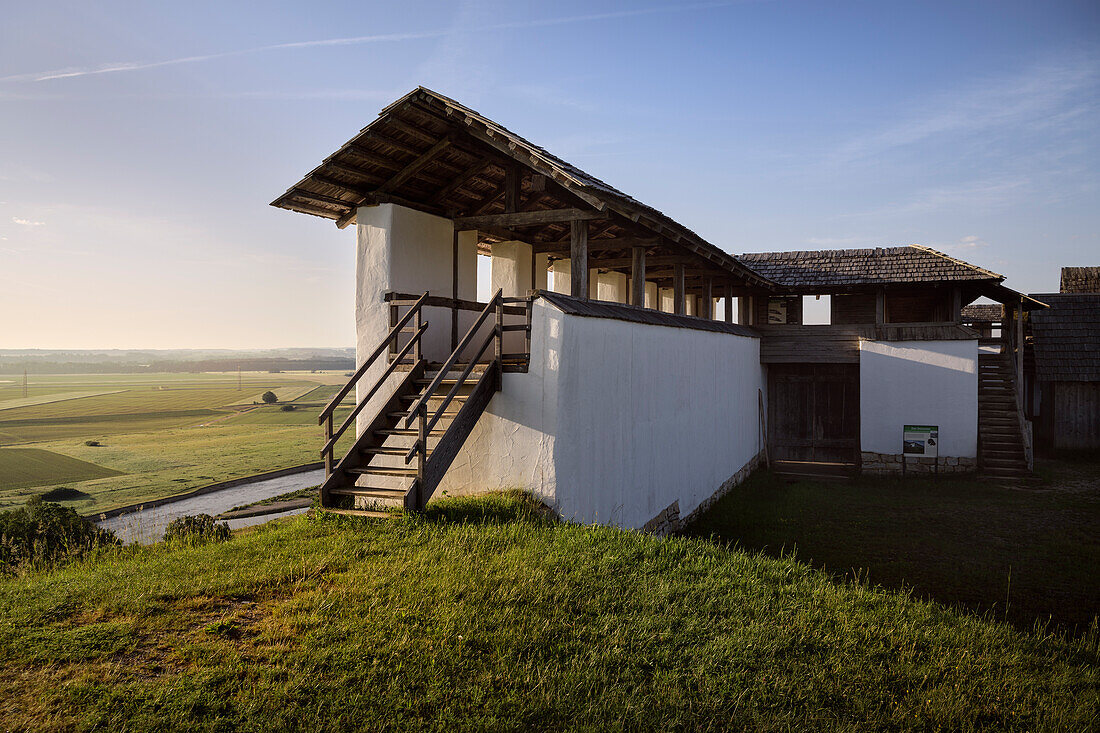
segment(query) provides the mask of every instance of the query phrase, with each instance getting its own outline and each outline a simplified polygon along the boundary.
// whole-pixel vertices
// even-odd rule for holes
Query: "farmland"
[[[255,372],[239,375],[235,373],[47,375],[31,377],[24,396],[22,375],[0,375],[0,511],[22,503],[29,497],[59,486],[77,489],[87,496],[66,503],[84,514],[183,492],[214,482],[315,461],[321,438],[315,415],[346,379],[343,372]],[[280,401],[273,405],[262,404],[261,395],[270,389]],[[336,411],[338,420],[347,414],[347,406]]]

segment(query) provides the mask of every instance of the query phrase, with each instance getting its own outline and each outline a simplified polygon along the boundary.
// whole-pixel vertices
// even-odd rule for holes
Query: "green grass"
[[[0,448],[0,491],[57,484],[67,482],[79,482],[119,475],[121,472],[85,461],[42,449],[22,448]]]
[[[31,377],[30,400],[42,402],[0,411],[0,446],[35,447],[58,455],[55,480],[49,478],[49,466],[42,466],[38,476],[27,479],[0,471],[0,510],[18,506],[41,488],[67,484],[86,495],[66,503],[82,513],[94,513],[124,505],[181,493],[206,484],[317,461],[322,438],[316,419],[320,406],[305,400],[309,395],[335,394],[343,374],[290,372],[277,374],[255,373],[241,375],[242,389],[237,388],[237,374],[56,375]],[[287,400],[297,399],[295,411],[282,412],[279,405],[241,408],[229,406],[271,388]],[[74,459],[104,466],[104,472],[80,477],[66,471]],[[21,400],[21,375],[0,383],[0,397]],[[96,391],[113,393],[49,402],[50,396]],[[85,440],[100,440],[104,448],[86,448]],[[337,421],[347,416],[347,408],[336,412]],[[350,436],[338,448],[345,449]]]
[[[664,539],[605,528],[550,523],[516,495],[440,501],[422,517],[373,522],[297,518],[261,528],[228,542],[191,548],[128,549],[48,574],[31,574],[0,582],[0,720],[13,729],[304,730],[737,730],[966,730],[980,727],[1025,730],[1091,730],[1100,724],[1100,668],[1094,642],[1014,629],[860,584],[842,583],[791,559],[739,552],[701,539]]]
[[[836,574],[857,575],[891,588],[912,588],[914,594],[1011,621],[1024,629],[1044,620],[1080,632],[1093,624],[1100,606],[1100,466],[1076,466],[1052,461],[1040,467],[1050,478],[1042,489],[1017,490],[971,480],[895,480],[866,478],[851,482],[785,482],[761,472],[718,502],[692,529],[693,533],[774,555],[797,552],[797,557]]]
[[[216,482],[317,461],[320,439],[316,422],[311,426],[271,425],[261,428],[223,424],[194,429],[172,429],[153,432],[111,436],[101,447],[91,447],[67,441],[43,444],[51,450],[122,472],[126,475],[68,484],[88,494],[90,498],[66,503],[82,514],[91,514],[157,497],[173,495]],[[0,510],[20,505],[36,490],[13,489],[0,491]],[[346,450],[346,441],[338,447]]]

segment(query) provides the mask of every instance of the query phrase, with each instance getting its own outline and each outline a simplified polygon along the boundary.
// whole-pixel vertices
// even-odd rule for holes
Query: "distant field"
[[[4,410],[16,408],[33,406],[74,399],[117,393],[122,390],[95,390],[91,391],[52,392],[0,401],[0,410]]]
[[[320,407],[346,379],[342,373],[242,373],[240,390],[236,373],[198,374],[77,375],[32,376],[28,390],[31,403],[0,410],[0,452],[13,450],[12,446],[40,449],[44,461],[35,474],[23,477],[0,463],[0,511],[60,484],[81,490],[91,498],[66,503],[84,514],[174,494],[209,483],[316,461],[322,438],[315,418]],[[22,376],[1,375],[0,402],[22,399]],[[268,389],[280,396],[280,404],[253,406]],[[104,447],[85,447],[85,440],[98,440]],[[293,412],[280,409],[286,403],[298,406]],[[339,421],[348,413],[344,407],[336,413]],[[77,465],[88,466],[83,474],[74,471]]]
[[[50,451],[34,448],[0,448],[0,490],[53,485],[63,482],[78,482],[120,475],[118,471]]]

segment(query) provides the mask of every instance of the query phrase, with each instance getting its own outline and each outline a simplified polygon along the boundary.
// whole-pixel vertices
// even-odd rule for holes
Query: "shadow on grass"
[[[428,504],[423,514],[424,520],[435,523],[470,524],[503,524],[516,522],[537,523],[550,523],[554,521],[554,514],[550,509],[528,493],[516,489],[503,492],[497,492],[475,496],[443,497]]]
[[[721,500],[687,530],[691,534],[774,556],[796,554],[797,558],[833,574],[862,580],[891,589],[910,589],[915,597],[935,600],[1027,629],[1046,622],[1073,633],[1085,633],[1100,611],[1100,539],[1094,529],[1100,525],[1100,480],[1062,491],[1057,484],[1038,491],[1010,489],[969,479],[859,479],[849,482],[788,481],[760,471]]]

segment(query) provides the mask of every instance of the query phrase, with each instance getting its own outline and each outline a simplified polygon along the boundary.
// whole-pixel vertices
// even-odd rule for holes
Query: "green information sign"
[[[938,426],[920,425],[903,425],[903,454],[907,457],[937,457],[940,437]]]

